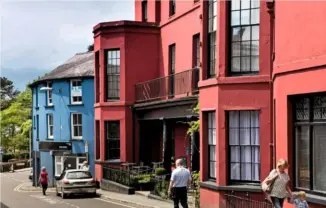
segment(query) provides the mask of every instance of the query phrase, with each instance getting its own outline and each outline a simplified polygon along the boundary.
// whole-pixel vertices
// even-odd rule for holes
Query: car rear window
[[[69,179],[88,179],[93,177],[91,176],[90,172],[84,171],[77,171],[75,172],[71,172],[67,173],[67,174],[66,178]]]

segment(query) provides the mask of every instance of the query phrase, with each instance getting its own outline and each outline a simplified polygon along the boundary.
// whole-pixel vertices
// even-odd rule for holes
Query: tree
[[[17,150],[23,151],[28,150],[29,142],[29,132],[32,125],[32,121],[30,115],[31,115],[32,99],[32,94],[31,89],[27,88],[24,92],[20,93],[14,101],[5,110],[1,111],[0,117],[1,121],[1,130],[0,128],[1,136],[1,143],[3,147],[7,150],[14,152]]]
[[[187,129],[187,134],[190,135],[194,134],[194,133],[199,131],[200,127],[200,123],[199,120],[194,121],[188,122],[189,126],[188,131]],[[199,113],[199,104],[198,104],[193,108],[193,112],[198,115]]]
[[[90,51],[94,51],[94,44],[92,44],[88,46],[87,50]]]
[[[0,77],[0,82],[1,86],[0,93],[1,98],[0,105],[0,109],[3,110],[9,107],[9,106],[13,99],[17,97],[17,96],[20,92],[16,89],[14,87],[13,82],[9,80],[5,77]]]

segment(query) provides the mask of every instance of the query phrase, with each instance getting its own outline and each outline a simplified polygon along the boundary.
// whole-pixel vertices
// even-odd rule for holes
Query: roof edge
[[[103,22],[99,23],[93,27],[93,33],[95,33],[99,30],[104,29],[114,28],[121,27],[135,27],[152,28],[159,28],[159,26],[157,23],[151,22],[146,22],[127,20],[123,20],[119,21]]]
[[[44,82],[52,81],[65,80],[80,78],[82,79],[83,78],[93,78],[94,80],[94,75],[84,75],[82,76],[74,76],[59,78],[55,78],[43,79],[37,80],[34,82],[28,85],[29,88],[35,87],[34,86]]]

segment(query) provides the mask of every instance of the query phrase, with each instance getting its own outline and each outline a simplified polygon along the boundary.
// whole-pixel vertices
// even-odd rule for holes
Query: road
[[[99,198],[101,197],[90,198],[81,196],[75,197],[70,197],[66,199],[62,199],[52,192],[47,194],[47,196],[43,196],[40,192],[32,191],[23,191],[25,192],[20,191],[19,187],[26,183],[30,183],[28,176],[29,170],[24,172],[6,173],[0,173],[1,182],[1,186],[0,199],[1,204],[0,208],[25,208],[40,207],[44,208],[48,207],[69,208],[87,208],[91,207],[102,208],[135,208],[131,206],[107,200],[109,199]]]

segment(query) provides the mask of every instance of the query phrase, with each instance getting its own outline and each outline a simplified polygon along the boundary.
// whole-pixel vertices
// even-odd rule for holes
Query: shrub
[[[195,195],[195,207],[198,208],[200,207],[200,189],[199,185],[200,179],[200,172],[194,172],[193,175],[193,181],[195,185],[194,191]]]
[[[169,181],[161,180],[163,181],[157,181],[154,187],[154,194],[159,196],[163,198],[164,199],[168,199],[168,195]]]
[[[163,168],[156,168],[155,171],[155,175],[159,176],[167,174],[167,171]]]

